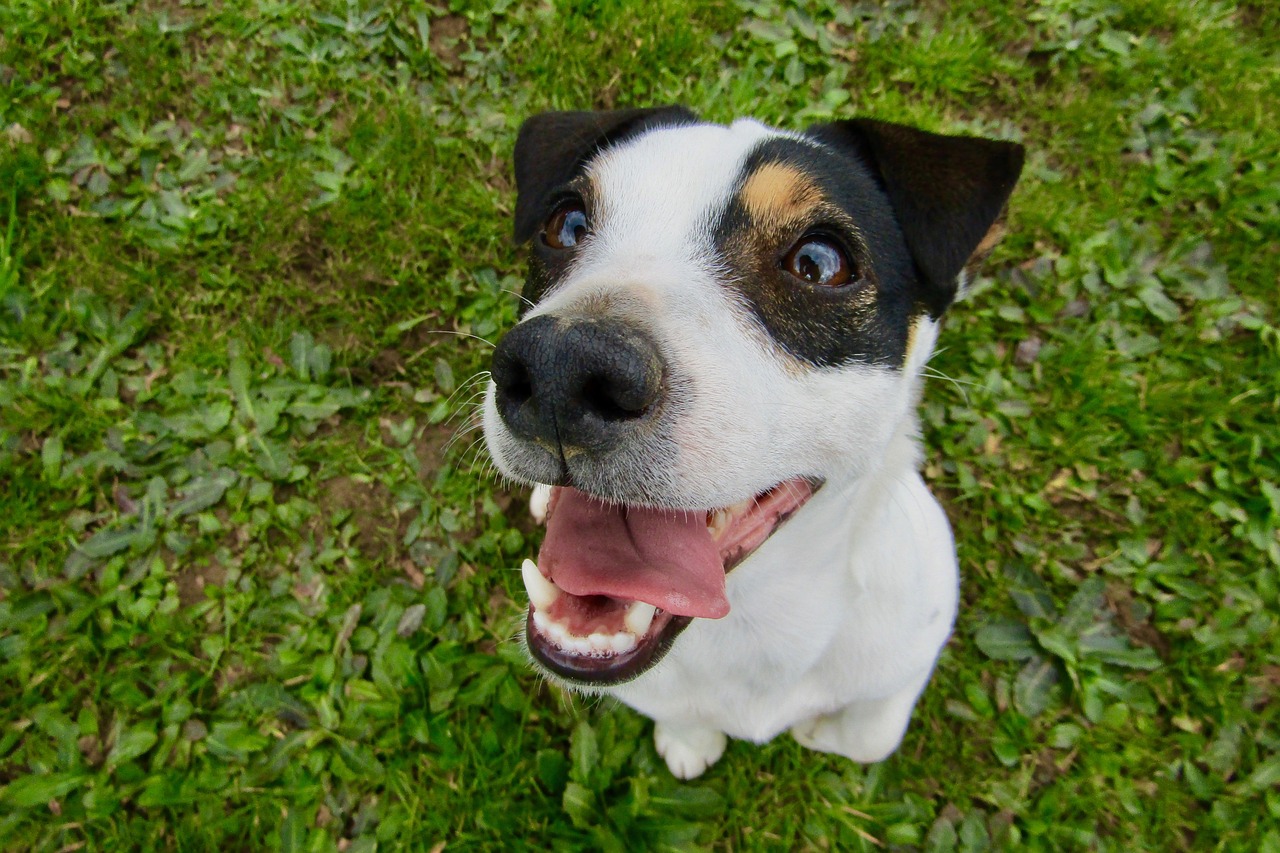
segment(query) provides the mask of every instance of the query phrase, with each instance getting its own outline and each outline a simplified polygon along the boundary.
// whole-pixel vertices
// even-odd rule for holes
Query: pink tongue
[[[706,525],[706,513],[661,510],[605,504],[569,487],[558,489],[539,558],[539,568],[561,589],[576,596],[599,595],[647,602],[675,615],[720,618],[729,613],[723,564]]]

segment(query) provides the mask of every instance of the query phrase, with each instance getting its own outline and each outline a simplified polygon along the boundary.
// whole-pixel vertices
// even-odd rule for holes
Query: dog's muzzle
[[[617,318],[543,315],[521,322],[504,337],[495,350],[491,374],[497,413],[524,456],[510,467],[550,486],[545,511],[547,532],[536,562],[526,561],[521,573],[531,600],[525,632],[531,655],[559,677],[584,685],[614,684],[634,678],[655,664],[694,618],[722,619],[729,611],[725,574],[752,553],[811,497],[818,484],[800,476],[770,484],[729,506],[687,506],[669,492],[645,495],[645,486],[670,482],[671,474],[662,453],[662,422],[678,409],[679,382],[673,381],[653,339],[641,328]],[[631,479],[639,471],[648,471],[648,482]]]
[[[664,364],[655,344],[638,328],[616,319],[543,315],[522,322],[503,337],[496,349],[491,367],[498,412],[514,436],[540,445],[564,459],[580,451],[603,453],[614,449],[657,418],[664,393]]]

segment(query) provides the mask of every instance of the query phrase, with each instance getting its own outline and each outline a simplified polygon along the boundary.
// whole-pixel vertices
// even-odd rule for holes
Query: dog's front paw
[[[814,751],[843,754],[839,727],[828,717],[816,717],[792,727],[790,731],[793,737],[801,746]]]
[[[839,754],[859,763],[875,763],[883,760],[893,753],[901,741],[904,726],[895,725],[886,727],[874,725],[874,721],[868,721],[846,711],[846,714],[817,717],[796,725],[790,731],[795,740],[806,748],[820,752]]]
[[[656,723],[654,734],[656,750],[664,759],[672,774],[678,778],[688,780],[700,775],[721,757],[726,747],[727,739],[724,733],[711,728],[670,724]]]

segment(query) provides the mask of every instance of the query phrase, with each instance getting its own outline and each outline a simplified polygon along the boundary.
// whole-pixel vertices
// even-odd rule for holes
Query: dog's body
[[[610,693],[655,720],[657,746],[676,776],[694,777],[721,756],[727,735],[762,742],[789,728],[804,745],[863,761],[881,760],[895,749],[956,616],[958,577],[950,525],[920,478],[915,406],[940,315],[955,295],[958,276],[1003,207],[1021,164],[1021,149],[1008,143],[937,136],[877,122],[842,122],[791,135],[745,120],[728,127],[700,124],[680,109],[548,114],[528,121],[517,144],[517,239],[535,241],[526,317],[500,344],[485,408],[485,432],[499,469],[517,479],[542,484],[534,497],[551,515],[539,566],[524,566],[531,602],[527,634],[534,658],[573,684]]]

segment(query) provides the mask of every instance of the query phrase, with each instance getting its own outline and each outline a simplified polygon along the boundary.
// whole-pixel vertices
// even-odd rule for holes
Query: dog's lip
[[[728,573],[752,554],[812,498],[822,486],[824,481],[805,477],[798,477],[782,481],[742,502],[709,512],[707,521]]]
[[[661,660],[678,636],[696,618],[655,611],[652,624],[641,635],[618,633],[619,645],[634,644],[622,651],[594,647],[588,650],[567,648],[571,644],[583,645],[584,636],[573,632],[574,640],[556,639],[548,628],[548,615],[539,612],[537,600],[546,608],[549,596],[563,598],[573,606],[590,607],[589,599],[596,599],[604,611],[611,611],[615,619],[636,601],[606,596],[575,596],[558,588],[530,561],[525,567],[538,575],[525,577],[531,600],[526,620],[526,638],[531,655],[554,674],[583,686],[601,686],[625,682],[638,676]],[[824,481],[793,477],[728,507],[711,510],[688,510],[704,514],[709,531],[720,553],[726,575],[750,556],[820,489]],[[547,519],[553,514],[562,487],[552,487],[544,513]]]
[[[635,647],[626,652],[607,655],[586,655],[563,649],[539,630],[535,623],[535,609],[531,606],[528,611],[526,621],[526,635],[528,648],[532,656],[553,673],[571,682],[584,686],[602,686],[624,683],[635,678],[653,666],[665,655],[678,635],[693,622],[693,618],[666,614],[663,622],[638,639]]]

